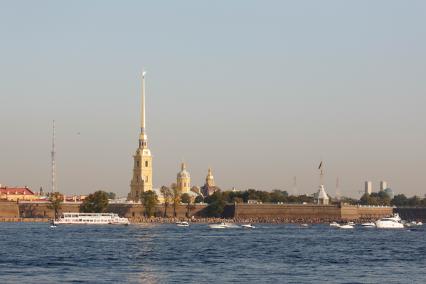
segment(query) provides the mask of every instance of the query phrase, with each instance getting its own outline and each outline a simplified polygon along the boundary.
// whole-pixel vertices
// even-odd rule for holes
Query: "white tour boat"
[[[380,219],[375,223],[377,228],[404,228],[404,224],[401,221],[401,219],[397,213],[393,215],[393,217],[384,218]]]
[[[53,221],[53,225],[64,224],[91,224],[95,225],[110,224],[121,224],[128,225],[130,221],[126,218],[119,217],[118,214],[112,213],[63,213],[59,219]]]

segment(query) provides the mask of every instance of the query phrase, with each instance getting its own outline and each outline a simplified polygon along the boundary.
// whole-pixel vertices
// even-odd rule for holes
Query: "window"
[[[145,179],[146,181],[147,183],[148,181],[148,177],[147,175]]]
[[[148,161],[145,161],[145,167],[148,167]]]
[[[138,168],[139,166],[139,161],[136,161],[136,164]]]

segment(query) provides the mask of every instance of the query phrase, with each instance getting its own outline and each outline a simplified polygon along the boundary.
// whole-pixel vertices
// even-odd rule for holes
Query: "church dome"
[[[190,178],[190,174],[189,173],[186,169],[186,167],[185,163],[182,163],[181,170],[177,175],[178,178]]]

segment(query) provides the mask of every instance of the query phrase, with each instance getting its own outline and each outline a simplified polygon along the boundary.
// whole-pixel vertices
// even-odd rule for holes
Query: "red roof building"
[[[38,198],[39,197],[33,193],[35,192],[31,191],[28,187],[11,187],[4,186],[0,187],[0,199],[3,200],[13,201],[22,200],[34,200]]]

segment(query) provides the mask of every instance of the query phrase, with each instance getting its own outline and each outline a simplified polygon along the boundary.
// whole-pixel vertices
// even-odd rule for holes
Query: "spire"
[[[146,71],[143,71],[142,74],[142,82],[141,87],[142,91],[141,98],[141,123],[140,128],[141,126],[140,133],[139,144],[139,148],[146,148],[147,146],[146,123],[145,125],[145,79]]]
[[[186,168],[186,166],[184,162],[181,164],[181,169],[183,172]]]
[[[213,178],[211,167],[210,169],[209,167],[208,172],[206,179],[206,185],[210,187],[215,186],[214,180],[214,176]]]

